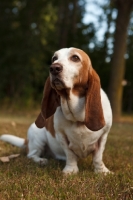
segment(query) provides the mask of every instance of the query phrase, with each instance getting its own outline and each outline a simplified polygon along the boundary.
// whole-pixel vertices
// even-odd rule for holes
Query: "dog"
[[[49,76],[46,81],[44,88],[43,96],[40,113],[35,122],[30,127],[27,134],[27,139],[25,139],[10,135],[2,135],[0,139],[20,147],[27,147],[28,151],[27,156],[36,162],[45,165],[48,163],[47,157],[43,158],[41,156],[42,152],[47,152],[57,159],[65,160],[66,164],[62,172],[66,174],[77,173],[79,170],[77,164],[79,158],[84,158],[91,154],[92,155],[94,170],[97,173],[110,173],[109,169],[104,164],[102,159],[108,134],[112,125],[112,110],[107,96],[101,88],[99,76],[93,68],[89,56],[83,51],[79,49],[71,47],[72,48],[64,48],[55,52],[52,58],[52,63],[49,69]]]

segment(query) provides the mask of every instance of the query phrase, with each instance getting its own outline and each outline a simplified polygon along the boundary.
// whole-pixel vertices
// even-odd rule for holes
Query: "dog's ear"
[[[57,107],[60,106],[60,98],[56,91],[52,88],[50,82],[50,78],[48,77],[45,84],[44,89],[42,102],[41,107],[41,112],[37,118],[35,122],[38,128],[41,128],[45,126],[45,120],[55,113]]]
[[[101,101],[100,89],[101,87],[100,83],[100,79],[96,72],[92,68],[91,74],[89,71],[88,86],[88,87],[86,95],[85,112],[85,124],[87,127],[88,128],[93,131],[97,131],[104,127],[105,123]]]
[[[43,117],[41,113],[40,113],[35,121],[35,123],[38,128],[42,128],[45,127],[45,123],[46,121]]]

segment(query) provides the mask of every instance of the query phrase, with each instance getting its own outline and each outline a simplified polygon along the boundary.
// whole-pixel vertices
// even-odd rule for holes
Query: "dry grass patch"
[[[108,168],[114,172],[114,175],[106,175],[108,176],[98,175],[94,174],[90,156],[87,158],[79,161],[79,168],[80,172],[76,175],[67,176],[63,176],[61,171],[66,163],[50,159],[49,164],[45,167],[41,167],[36,164],[30,160],[26,158],[26,153],[18,148],[6,143],[0,141],[0,156],[3,156],[15,153],[21,153],[20,157],[13,159],[8,163],[4,163],[0,162],[0,200],[15,200],[19,199],[24,200],[83,200],[128,200],[133,199],[133,130],[133,123],[115,123],[113,126],[109,135],[104,154],[104,161]],[[32,121],[33,121],[34,115],[23,117],[19,115],[8,115],[7,118],[3,115],[0,115],[0,134],[6,133],[10,133],[22,137],[26,137],[26,133],[29,126]]]

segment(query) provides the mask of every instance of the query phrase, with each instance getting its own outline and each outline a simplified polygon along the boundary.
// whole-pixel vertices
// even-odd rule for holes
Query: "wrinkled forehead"
[[[54,55],[56,55],[60,58],[68,58],[73,55],[75,55],[79,56],[80,60],[85,62],[89,62],[90,64],[90,60],[88,56],[85,52],[80,49],[71,47],[72,48],[64,48],[59,50],[54,53]]]

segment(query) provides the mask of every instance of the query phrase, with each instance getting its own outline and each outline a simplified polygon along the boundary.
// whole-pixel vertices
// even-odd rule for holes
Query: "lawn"
[[[133,199],[133,122],[133,117],[125,117],[118,123],[114,123],[109,135],[107,142],[103,160],[106,165],[115,174],[105,176],[101,174],[94,174],[91,158],[91,154],[88,158],[79,161],[78,165],[80,172],[76,175],[64,176],[61,171],[66,163],[50,159],[48,165],[44,167],[42,167],[28,159],[24,150],[18,148],[6,143],[0,141],[0,156],[4,156],[12,154],[16,154],[20,153],[19,157],[13,159],[7,163],[0,162],[0,200],[128,200]],[[31,122],[35,120],[38,112],[34,112],[10,113],[1,112],[0,117],[0,134],[8,133],[20,136],[21,137],[26,137],[26,132]]]

